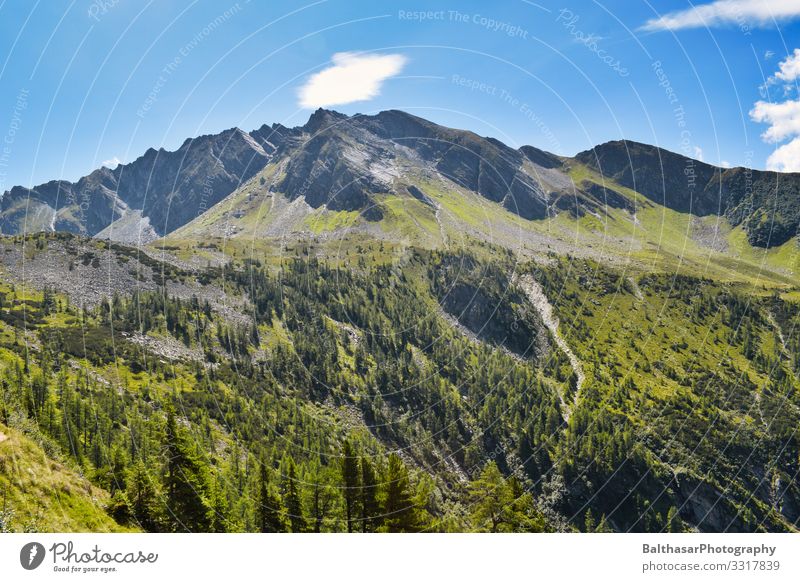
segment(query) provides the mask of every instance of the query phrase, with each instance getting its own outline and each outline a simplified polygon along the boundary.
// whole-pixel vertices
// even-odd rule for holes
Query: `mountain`
[[[161,532],[322,531],[796,531],[800,520],[800,334],[800,257],[796,237],[797,175],[720,168],[635,142],[609,142],[571,158],[450,129],[400,111],[351,116],[319,109],[303,127],[268,126],[187,140],[177,152],[152,151],[116,170],[101,169],[73,184],[61,182],[7,192],[2,201],[3,232],[0,255],[0,430],[20,444],[24,435],[85,487],[86,495],[63,498],[56,487],[12,485],[11,509],[18,515],[39,504],[49,516],[67,498],[77,519],[49,522],[66,530],[130,528]],[[84,512],[86,496],[99,500]]]
[[[128,242],[147,241],[170,234],[202,216],[204,212],[246,186],[259,173],[266,184],[261,196],[276,191],[292,203],[292,221],[305,209],[355,213],[367,222],[381,223],[392,211],[384,196],[413,196],[435,208],[419,181],[426,180],[433,188],[468,191],[529,221],[547,220],[565,211],[574,218],[615,208],[634,213],[636,199],[619,191],[619,185],[665,208],[700,217],[721,216],[733,227],[742,226],[752,247],[778,247],[796,236],[800,215],[800,174],[784,174],[739,168],[720,168],[652,146],[629,141],[609,142],[566,159],[526,145],[516,150],[495,139],[482,137],[468,131],[447,128],[401,111],[385,111],[373,116],[351,116],[320,109],[302,127],[264,126],[249,133],[236,128],[188,140],[175,152],[151,149],[131,164],[99,169],[74,183],[56,180],[30,189],[15,186],[0,200],[0,232],[11,234],[44,230],[64,231]],[[582,167],[593,174],[585,179],[578,175]],[[233,213],[247,214],[247,209],[234,208]],[[251,185],[250,199],[258,188]]]
[[[655,147],[629,141],[612,141],[578,154],[576,159],[599,172],[603,176],[638,192],[657,203],[675,210],[700,216],[723,215],[734,226],[743,225],[751,244],[758,247],[778,246],[797,236],[800,223],[800,174],[758,171],[746,168],[720,168]]]
[[[187,139],[179,149],[173,152],[151,149],[130,164],[120,164],[114,170],[103,167],[73,183],[66,181],[53,181],[30,189],[17,186],[6,192],[0,201],[0,232],[7,234],[47,230],[70,232],[92,236],[103,233],[110,238],[119,238],[136,242],[141,237],[146,242],[169,232],[190,220],[232,192],[243,182],[259,171],[270,157],[268,143],[258,144],[248,133],[232,128],[217,135]],[[134,222],[122,230],[122,237],[115,236],[114,225]]]

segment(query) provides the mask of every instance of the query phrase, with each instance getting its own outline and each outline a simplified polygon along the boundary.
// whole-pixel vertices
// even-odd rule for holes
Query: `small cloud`
[[[756,122],[770,124],[769,128],[762,134],[762,138],[769,143],[776,143],[795,136],[800,136],[800,100],[791,100],[775,103],[760,100],[756,102],[750,113],[751,119]]]
[[[675,11],[647,21],[642,27],[643,30],[650,31],[676,30],[690,28],[721,26],[735,24],[742,26],[767,25],[777,21],[783,21],[800,18],[800,0],[718,0],[712,3],[697,5],[687,9]]]
[[[722,160],[720,163],[721,167],[726,168],[731,168],[731,164],[730,162],[726,160]]]
[[[370,55],[348,52],[343,52],[332,55],[333,65],[311,76],[298,93],[301,107],[312,108],[340,105],[368,100],[380,94],[381,86],[385,80],[399,73],[408,60],[401,54]]]
[[[700,147],[696,146],[694,146],[694,158],[700,161],[703,161],[703,151]]]
[[[777,81],[782,81],[788,83],[790,83],[800,78],[800,48],[795,48],[793,54],[790,55],[779,64],[779,71],[774,74],[773,78]]]
[[[102,166],[106,167],[110,169],[114,169],[119,165],[122,163],[117,156],[114,156],[114,157],[108,160],[106,160],[102,162]]]
[[[783,83],[783,96],[789,96],[795,89],[795,84],[800,77],[800,48],[795,48],[793,53],[788,55],[784,60],[779,63],[779,70],[767,78],[766,82],[758,87],[762,98],[767,98],[769,94],[769,87]]]
[[[788,143],[776,149],[767,159],[767,169],[782,172],[800,172],[800,137],[797,137]]]

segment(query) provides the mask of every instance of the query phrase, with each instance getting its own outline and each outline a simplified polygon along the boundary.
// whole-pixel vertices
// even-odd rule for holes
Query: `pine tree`
[[[361,507],[362,529],[363,533],[376,531],[377,527],[379,526],[380,504],[378,500],[378,487],[376,474],[373,465],[366,457],[361,457],[361,496],[360,503]]]
[[[416,509],[413,502],[408,473],[404,464],[397,454],[391,453],[389,457],[385,482],[385,502],[384,506],[385,514],[384,529],[389,532],[413,532],[419,530],[419,526]]]
[[[127,496],[133,521],[139,524],[142,529],[149,532],[155,532],[160,531],[162,518],[159,506],[159,498],[158,483],[156,477],[149,472],[143,461],[139,459],[128,469],[127,484]]]
[[[510,531],[517,532],[539,533],[548,531],[547,523],[545,518],[541,511],[537,508],[532,495],[529,491],[525,491],[521,483],[516,477],[513,476],[506,480],[506,486],[512,500],[507,514]]]
[[[596,528],[596,522],[593,514],[591,508],[586,511],[584,518],[584,532],[594,532]]]
[[[337,497],[336,482],[335,484],[336,474],[330,468],[321,466],[318,463],[314,468],[310,476],[311,486],[311,509],[315,533],[321,532],[327,519],[333,511],[336,504]]]
[[[207,467],[191,449],[190,445],[179,429],[173,412],[169,410],[166,426],[165,445],[167,461],[164,482],[167,500],[167,512],[173,520],[172,529],[176,531],[207,532],[212,530],[212,518],[208,500],[209,485]]]
[[[303,532],[307,530],[307,524],[303,512],[302,503],[298,487],[298,478],[294,461],[290,456],[287,462],[286,477],[284,481],[284,502],[289,522],[291,527],[291,531],[295,533]]]
[[[277,533],[286,531],[282,515],[283,508],[279,496],[272,490],[269,480],[269,472],[266,461],[262,461],[260,467],[259,496],[259,503],[258,514],[260,531],[263,533]]]
[[[677,508],[675,506],[671,506],[667,514],[667,531],[670,533],[679,533],[683,532],[683,525],[681,520],[679,516]]]
[[[211,521],[210,531],[217,533],[224,533],[229,531],[230,523],[227,517],[229,514],[228,501],[226,497],[224,487],[221,482],[216,482],[211,489],[209,505],[210,505]]]
[[[609,533],[613,531],[609,525],[605,513],[601,517],[600,521],[595,529],[596,532],[601,533]]]
[[[357,506],[359,498],[360,479],[359,470],[358,459],[355,455],[352,445],[349,440],[346,440],[343,448],[343,458],[341,464],[341,468],[344,486],[344,493],[346,513],[347,528],[348,532],[352,532],[354,520],[357,513]]]
[[[498,532],[503,524],[507,523],[506,511],[513,502],[513,498],[497,465],[492,461],[485,466],[478,478],[470,484],[470,497],[473,503],[472,516],[473,523],[478,531]]]

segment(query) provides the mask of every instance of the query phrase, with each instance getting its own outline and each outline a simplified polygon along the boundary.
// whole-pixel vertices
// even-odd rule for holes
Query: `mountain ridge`
[[[675,210],[700,216],[717,215],[726,217],[733,226],[743,225],[753,246],[764,247],[777,246],[796,236],[800,217],[800,174],[757,170],[741,167],[727,168],[719,167],[660,148],[626,140],[614,140],[577,154],[574,158],[597,170],[602,175],[622,185],[637,191],[653,201]],[[773,212],[769,216],[770,204]]]
[[[379,222],[386,216],[379,196],[406,192],[409,175],[434,176],[480,196],[529,221],[546,219],[566,210],[576,217],[608,205],[634,212],[636,205],[616,190],[621,185],[664,207],[697,216],[724,216],[734,226],[742,225],[753,247],[777,247],[795,236],[800,218],[800,175],[739,168],[720,168],[662,148],[628,140],[609,141],[567,158],[527,145],[515,149],[492,137],[483,137],[471,131],[446,127],[400,110],[386,110],[373,115],[349,115],[318,108],[304,125],[288,128],[275,122],[248,132],[236,127],[186,140],[174,151],[150,148],[134,161],[111,169],[102,167],[74,182],[55,180],[30,188],[15,186],[0,197],[0,233],[9,234],[47,230],[106,237],[125,242],[147,242],[174,232],[238,190],[270,164],[281,165],[269,189],[283,194],[291,201],[301,198],[313,209],[323,207],[333,211],[358,212],[368,221]],[[575,181],[568,169],[577,164],[597,173],[601,180]]]

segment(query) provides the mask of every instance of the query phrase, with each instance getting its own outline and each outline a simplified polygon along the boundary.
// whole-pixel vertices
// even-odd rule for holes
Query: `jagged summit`
[[[358,212],[366,221],[379,222],[386,216],[384,196],[407,195],[420,179],[439,183],[442,188],[472,192],[527,220],[542,220],[566,211],[576,218],[607,205],[633,211],[633,203],[614,189],[614,183],[636,191],[654,203],[697,216],[722,215],[734,226],[742,224],[752,245],[769,247],[781,244],[796,236],[800,213],[800,175],[721,168],[653,146],[625,140],[610,141],[566,159],[528,145],[515,149],[496,139],[439,125],[404,111],[388,110],[372,115],[348,115],[321,108],[312,113],[304,125],[288,128],[276,122],[248,132],[237,128],[185,140],[176,151],[150,148],[135,161],[112,168],[101,168],[73,183],[59,179],[31,188],[15,186],[0,199],[0,233],[9,234],[45,230],[116,237],[114,224],[130,243],[130,233],[139,233],[138,242],[166,235],[187,224],[242,187],[250,179],[274,165],[269,188],[292,201],[300,199],[311,208]],[[574,182],[570,169],[581,165],[605,179]]]

